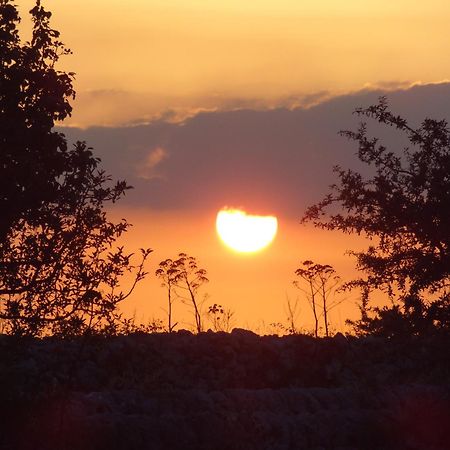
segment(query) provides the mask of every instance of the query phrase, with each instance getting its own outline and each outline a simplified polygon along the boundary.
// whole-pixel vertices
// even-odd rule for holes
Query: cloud
[[[357,149],[355,144],[338,135],[341,129],[356,129],[360,118],[352,114],[356,107],[373,105],[379,96],[387,93],[392,110],[408,119],[413,126],[418,126],[425,117],[441,119],[450,117],[450,83],[407,86],[394,90],[369,90],[323,99],[326,93],[311,100],[312,106],[293,108],[282,107],[264,110],[246,109],[202,112],[179,123],[157,120],[147,124],[123,127],[93,127],[85,129],[69,128],[64,129],[70,140],[82,139],[87,141],[102,159],[104,168],[116,178],[125,179],[136,188],[126,196],[123,204],[153,210],[186,209],[218,209],[225,205],[243,207],[251,212],[263,214],[274,213],[299,218],[307,206],[321,199],[334,179],[332,165],[362,169],[355,156]],[[368,131],[391,147],[403,149],[395,130],[371,124]]]
[[[149,180],[153,178],[163,178],[162,174],[158,173],[155,169],[160,163],[168,157],[168,153],[163,147],[157,147],[150,151],[147,155],[143,162],[137,165],[136,172],[137,177],[142,179]]]
[[[172,123],[176,124],[185,122],[202,113],[226,112],[246,109],[258,111],[265,111],[284,108],[291,110],[312,108],[335,98],[357,95],[366,92],[382,91],[386,93],[407,90],[415,86],[422,86],[422,82],[398,81],[367,83],[362,90],[352,92],[344,91],[321,91],[310,93],[295,92],[285,96],[281,95],[273,97],[255,97],[250,94],[240,97],[231,96],[225,92],[213,92],[209,94],[184,96],[168,95],[161,96],[150,93],[121,90],[107,89],[79,91],[73,106],[73,115],[64,122],[64,126],[85,129],[97,126],[108,127],[132,127],[159,122]],[[443,83],[434,83],[438,85]]]

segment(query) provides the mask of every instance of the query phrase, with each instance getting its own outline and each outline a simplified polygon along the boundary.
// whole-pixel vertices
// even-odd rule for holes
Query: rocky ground
[[[0,335],[0,450],[100,450],[145,449],[246,450],[259,449],[450,449],[450,336],[396,340],[346,338],[341,335],[327,339],[315,339],[307,336],[263,337],[238,329],[229,334],[208,332],[195,335],[185,331],[171,334],[138,334],[111,338],[70,341],[52,339],[20,341]]]

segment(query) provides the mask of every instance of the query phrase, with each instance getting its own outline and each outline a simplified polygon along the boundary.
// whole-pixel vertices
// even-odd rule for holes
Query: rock
[[[231,330],[231,335],[233,336],[247,338],[259,338],[259,336],[253,332],[249,330],[240,328],[233,328],[232,332]]]

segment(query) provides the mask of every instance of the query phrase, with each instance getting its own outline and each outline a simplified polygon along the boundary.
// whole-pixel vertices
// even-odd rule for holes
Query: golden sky
[[[155,212],[127,208],[123,213],[134,225],[126,239],[128,247],[134,249],[145,245],[154,248],[148,267],[152,273],[138,287],[135,294],[121,306],[127,315],[136,315],[137,320],[145,322],[155,317],[166,321],[167,295],[160,281],[153,276],[157,263],[169,257],[175,259],[181,250],[197,258],[200,266],[208,271],[209,282],[199,290],[198,297],[200,301],[205,298],[204,311],[215,302],[235,312],[235,325],[263,332],[272,332],[271,323],[287,323],[286,303],[289,298],[293,303],[298,300],[297,326],[311,331],[313,319],[310,307],[303,294],[293,284],[296,269],[300,267],[302,261],[313,257],[315,261],[330,264],[338,270],[341,277],[348,279],[354,275],[354,261],[344,253],[350,246],[354,249],[363,249],[363,240],[316,230],[311,227],[301,228],[297,221],[281,217],[278,234],[273,243],[263,251],[250,254],[238,254],[224,246],[217,235],[214,225],[216,211],[177,211]],[[343,304],[330,311],[330,321],[334,330],[345,329],[345,318],[358,319],[357,293],[346,293],[330,297],[330,301],[344,299]],[[192,324],[192,309],[179,300],[174,303],[174,318],[181,323],[179,328],[189,328]]]
[[[77,73],[78,100],[72,123],[85,126],[96,124],[117,124],[148,119],[172,111],[184,112],[244,105],[267,106],[308,102],[303,97],[321,92],[340,93],[357,90],[365,86],[386,86],[418,82],[435,82],[447,79],[450,69],[448,27],[450,20],[450,3],[445,0],[366,0],[256,0],[249,2],[234,0],[107,0],[46,0],[45,5],[54,12],[54,26],[62,31],[63,40],[74,51],[74,55],[64,61],[64,66]],[[23,12],[31,8],[32,0],[23,0],[18,2]]]
[[[450,41],[449,37],[450,7],[449,0],[254,0],[245,2],[241,0],[45,0],[43,5],[54,13],[52,24],[75,54],[64,58],[60,68],[76,72],[76,98],[73,117],[64,123],[70,139],[88,140],[114,178],[126,178],[135,188],[115,213],[135,224],[126,241],[131,251],[148,246],[154,249],[148,268],[150,275],[138,288],[135,297],[123,306],[127,314],[135,312],[137,319],[164,318],[165,293],[153,275],[159,261],[184,251],[197,257],[208,271],[211,281],[202,292],[210,294],[205,305],[219,303],[236,311],[237,325],[267,331],[267,324],[285,320],[285,299],[300,296],[292,285],[294,271],[305,258],[334,266],[345,280],[354,275],[354,262],[344,251],[362,245],[360,240],[301,227],[298,222],[307,206],[320,200],[333,180],[331,169],[334,163],[352,164],[355,149],[336,135],[339,130],[354,126],[353,109],[375,102],[379,92],[389,92],[398,114],[413,114],[416,122],[427,115],[441,117],[449,112],[446,100],[450,94]],[[217,211],[224,206],[244,206],[250,213],[277,214],[280,229],[274,243],[263,252],[248,256],[235,254],[223,247],[213,227]],[[333,328],[342,328],[346,317],[357,317],[354,293],[341,308],[330,314]],[[33,6],[33,0],[19,0],[25,37],[30,29],[25,13]],[[298,325],[311,327],[311,313],[303,297]],[[190,321],[188,309],[180,304],[175,308],[183,327]]]

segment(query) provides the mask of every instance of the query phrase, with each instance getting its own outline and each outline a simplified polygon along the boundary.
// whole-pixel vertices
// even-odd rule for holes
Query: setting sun
[[[267,216],[249,215],[244,211],[236,209],[223,209],[217,213],[216,226],[217,232],[221,239],[227,246],[236,251],[247,253],[259,251],[268,246],[273,240],[277,232],[278,222],[276,217],[272,216]]]

